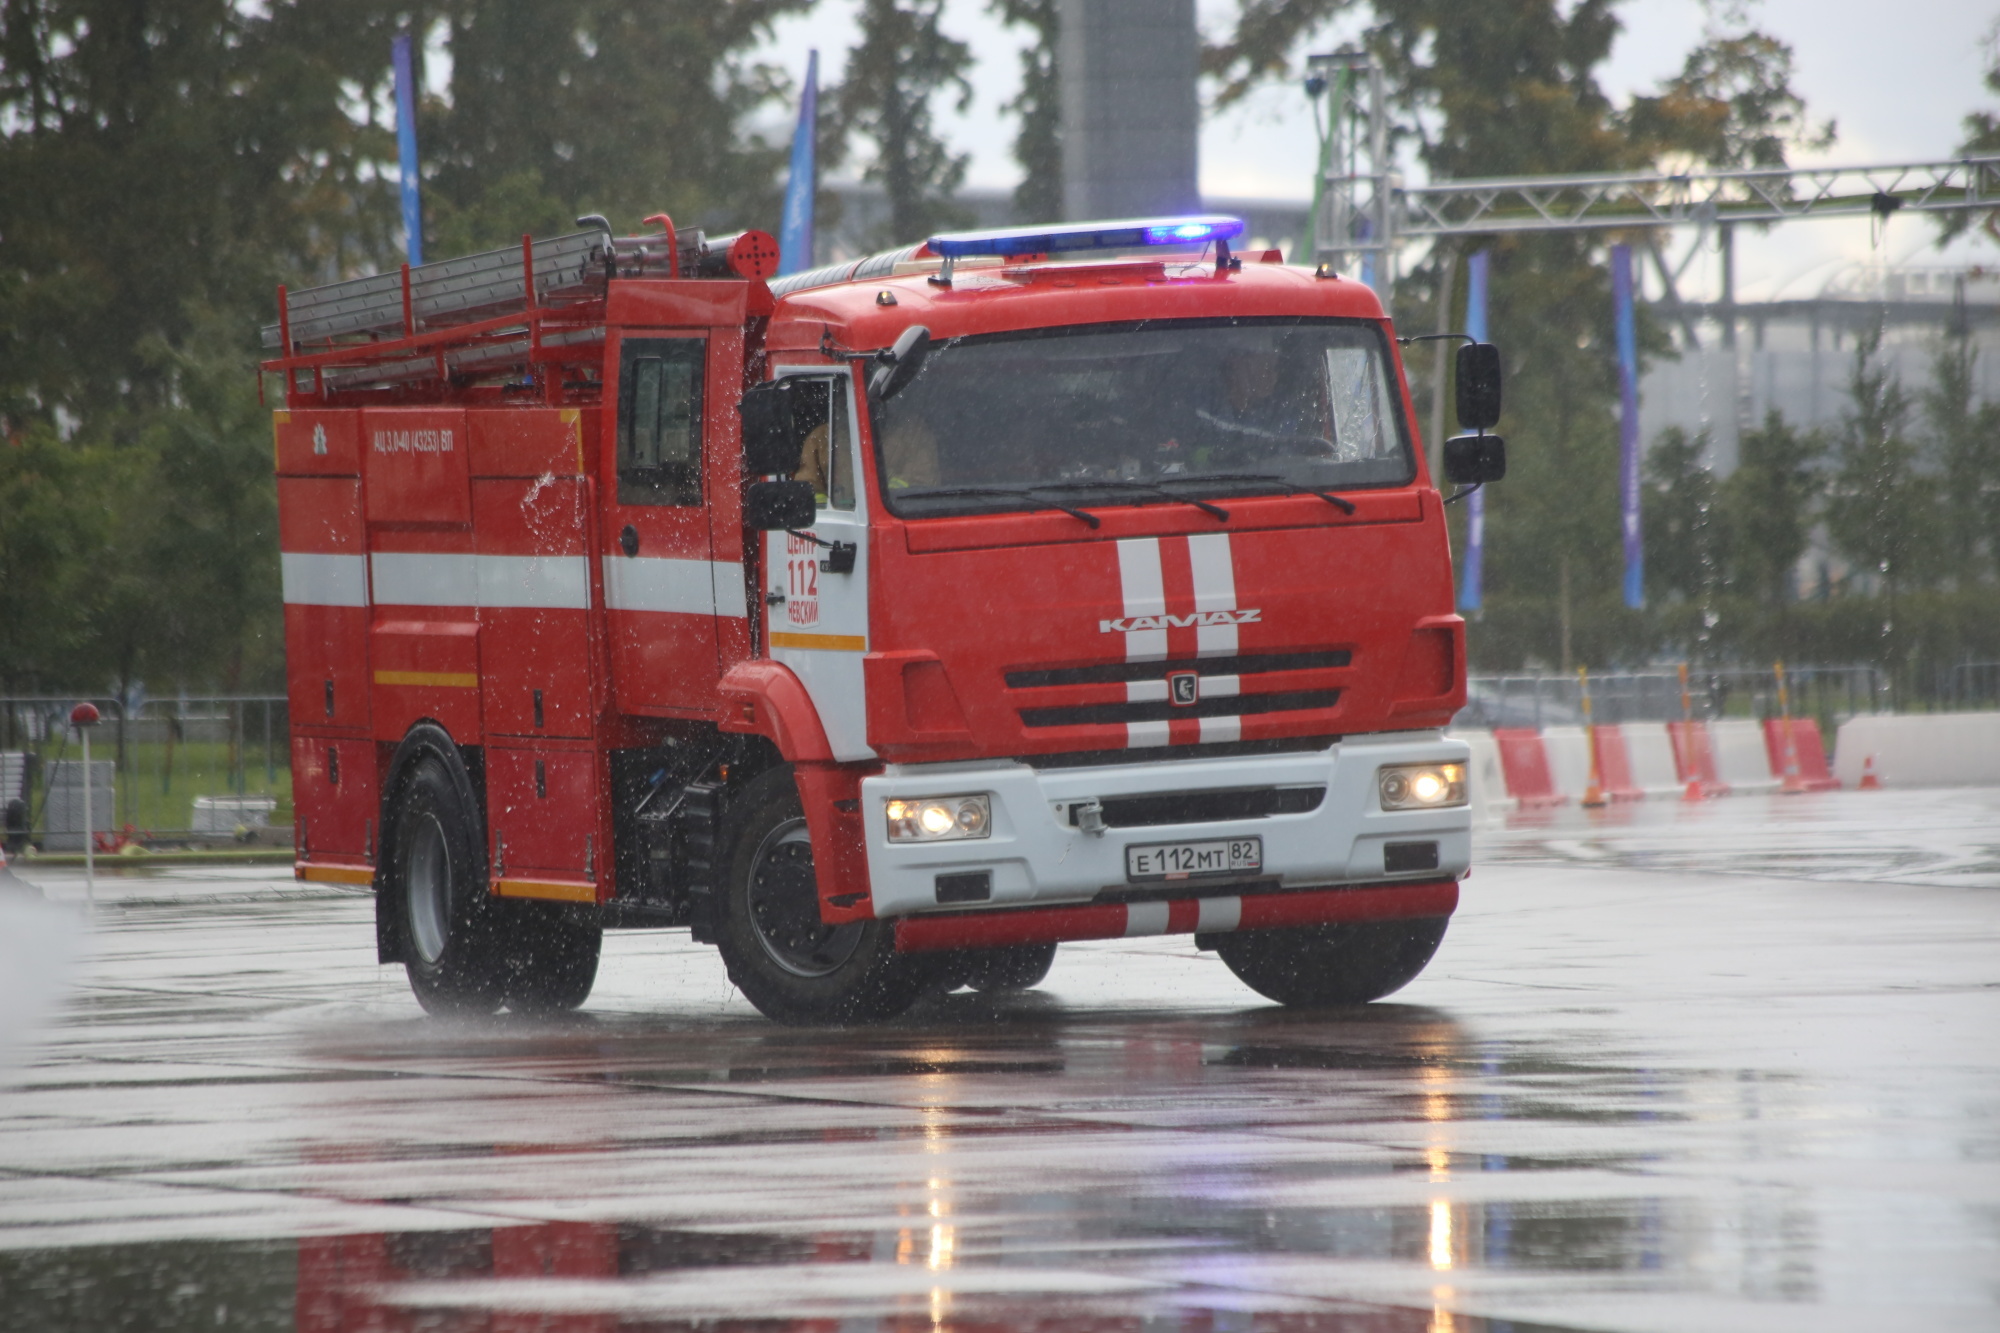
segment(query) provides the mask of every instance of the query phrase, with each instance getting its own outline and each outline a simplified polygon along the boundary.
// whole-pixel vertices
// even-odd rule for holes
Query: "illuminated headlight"
[[[1465,766],[1457,763],[1388,766],[1378,770],[1378,787],[1381,807],[1385,810],[1436,809],[1467,805]]]
[[[888,837],[891,842],[925,842],[985,838],[990,834],[990,795],[977,794],[934,798],[892,799],[885,806]]]

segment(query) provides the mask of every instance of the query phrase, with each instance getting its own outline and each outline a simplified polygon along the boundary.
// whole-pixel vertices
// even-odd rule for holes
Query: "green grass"
[[[270,795],[278,801],[270,823],[287,825],[293,820],[288,746],[282,737],[273,737],[268,766],[260,733],[241,745],[238,768],[232,771],[227,742],[176,742],[170,749],[165,743],[129,744],[116,779],[117,826],[151,832],[187,830],[192,822],[193,801],[197,796]],[[117,759],[114,731],[106,726],[93,738],[92,760]],[[82,750],[73,742],[64,750],[54,745],[40,746],[45,764],[56,759],[80,760]],[[37,827],[41,827],[43,788],[36,792]]]

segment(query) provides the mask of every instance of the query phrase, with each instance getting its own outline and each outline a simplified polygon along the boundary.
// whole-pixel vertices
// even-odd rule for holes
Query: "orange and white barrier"
[[[1871,755],[1878,784],[1884,787],[2000,786],[2000,711],[1946,714],[1861,715],[1842,723],[1837,734],[1832,775],[1848,786],[1859,786]]]
[[[1628,756],[1632,781],[1644,797],[1651,799],[1673,799],[1683,795],[1685,784],[1680,778],[1676,761],[1674,744],[1666,726],[1647,722],[1621,728]]]
[[[1610,802],[1637,801],[1645,798],[1646,793],[1634,780],[1632,761],[1625,729],[1619,725],[1598,724],[1589,729],[1599,791],[1603,799]]]
[[[1474,820],[1478,824],[1496,824],[1518,805],[1509,793],[1501,763],[1499,748],[1490,729],[1454,729],[1449,733],[1452,738],[1465,741],[1471,749],[1468,775],[1469,789],[1468,794]]]
[[[1771,770],[1780,778],[1780,790],[1788,792],[1806,792],[1838,789],[1842,784],[1830,772],[1817,722],[1810,718],[1768,718],[1763,722],[1767,757]]]
[[[1781,776],[1772,770],[1761,724],[1753,719],[1726,719],[1708,724],[1719,779],[1738,793],[1769,792],[1778,789]]]
[[[1705,721],[1666,722],[1665,730],[1673,750],[1677,778],[1685,799],[1696,800],[1728,795],[1732,789],[1720,779],[1714,740]]]
[[[1553,790],[1566,801],[1582,802],[1589,791],[1591,780],[1591,766],[1588,733],[1583,726],[1546,726],[1541,733]]]
[[[1508,791],[1521,809],[1546,808],[1567,803],[1571,798],[1557,788],[1542,734],[1536,730],[1524,728],[1497,728],[1493,733]]]

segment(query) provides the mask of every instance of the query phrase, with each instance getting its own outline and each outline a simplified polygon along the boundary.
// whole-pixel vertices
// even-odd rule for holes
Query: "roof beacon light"
[[[1226,241],[1242,234],[1246,226],[1240,218],[1218,215],[1118,220],[947,233],[929,238],[930,251],[948,260],[974,256],[1008,256]]]

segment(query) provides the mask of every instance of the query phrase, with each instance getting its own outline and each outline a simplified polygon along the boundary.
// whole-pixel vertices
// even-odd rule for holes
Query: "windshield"
[[[968,338],[935,347],[915,380],[875,412],[876,463],[891,511],[912,517],[1048,507],[1051,496],[1065,505],[1166,502],[1182,498],[1405,485],[1416,475],[1385,341],[1378,327],[1367,322],[1283,320],[1166,321]]]

